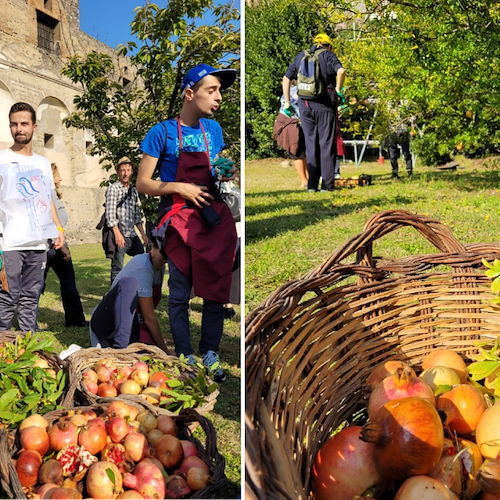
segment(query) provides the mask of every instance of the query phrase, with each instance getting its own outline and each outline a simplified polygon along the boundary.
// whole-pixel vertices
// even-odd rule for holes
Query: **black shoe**
[[[410,177],[411,177],[413,173],[411,169],[410,171],[407,171],[407,175]]]
[[[83,321],[76,323],[67,324],[66,326],[69,327],[81,327],[81,328],[85,327],[89,327],[89,322],[84,320],[85,321]]]
[[[236,314],[236,313],[233,307],[224,307],[224,318],[227,319],[232,319]]]
[[[391,176],[391,178],[399,178],[398,174],[397,172],[393,172]]]

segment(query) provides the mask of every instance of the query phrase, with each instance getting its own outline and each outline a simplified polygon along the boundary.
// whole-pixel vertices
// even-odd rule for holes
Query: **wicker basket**
[[[497,336],[500,331],[500,309],[489,305],[491,280],[485,277],[481,259],[500,258],[500,245],[462,245],[452,235],[449,228],[432,219],[399,210],[380,213],[370,219],[363,231],[333,253],[329,259],[301,279],[287,283],[271,294],[246,320],[246,482],[247,498],[305,500],[310,492],[310,472],[316,452],[338,426],[362,408],[362,386],[372,367],[387,359],[403,359],[416,364],[436,345],[451,348],[467,358],[477,350],[478,339]],[[374,240],[404,226],[412,226],[438,249],[438,253],[413,256],[396,260],[375,259],[371,253]],[[354,255],[357,261],[352,264],[345,262]]]
[[[188,498],[205,499],[216,498],[216,493],[227,484],[225,473],[225,458],[218,452],[216,433],[212,424],[207,418],[200,415],[195,409],[185,409],[180,414],[173,417],[179,429],[178,438],[190,440],[195,443],[198,450],[198,455],[209,467],[213,482],[203,489],[192,494]],[[8,498],[25,499],[27,498],[23,490],[11,458],[20,451],[19,430],[13,436],[3,431],[0,434],[0,479],[1,485]],[[74,411],[90,408],[95,410],[98,415],[104,413],[114,398],[102,398],[102,403],[79,408]],[[47,413],[44,417],[51,423],[55,422],[67,413],[66,409]],[[200,427],[205,435],[205,444],[194,437],[190,427]],[[141,403],[133,402],[127,402],[140,410],[144,410],[146,406]],[[151,410],[155,415],[159,415],[159,411]]]
[[[112,359],[118,368],[125,366],[130,366],[139,361],[145,356],[152,357],[161,361],[173,361],[177,362],[177,358],[166,354],[158,347],[141,343],[134,343],[124,349],[102,348],[90,348],[77,351],[68,357],[68,364],[70,387],[61,405],[67,408],[72,408],[74,404],[94,404],[100,401],[100,397],[89,392],[83,382],[83,374],[88,368],[93,368],[96,362],[103,359]],[[141,397],[132,395],[121,395],[118,397],[128,402],[135,401],[146,406],[152,411],[173,416],[176,414],[162,408],[151,404]],[[201,415],[205,415],[214,408],[219,391],[218,389],[206,397],[206,402],[195,409]],[[180,376],[188,377],[189,373],[184,373]],[[199,369],[192,367],[193,374]],[[207,378],[207,383],[213,383],[211,379]]]

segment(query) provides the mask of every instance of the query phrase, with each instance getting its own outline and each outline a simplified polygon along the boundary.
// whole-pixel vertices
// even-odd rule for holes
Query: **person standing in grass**
[[[159,207],[159,219],[155,225],[154,234],[167,261],[169,273],[169,318],[176,354],[186,356],[192,364],[196,362],[190,340],[189,303],[192,287],[195,295],[203,298],[201,337],[199,348],[205,366],[212,370],[216,381],[225,381],[225,374],[220,366],[219,349],[223,331],[224,315],[224,304],[230,301],[231,277],[237,239],[235,224],[229,208],[222,200],[216,184],[216,170],[223,181],[232,180],[236,171],[231,161],[217,156],[225,146],[220,125],[211,118],[220,105],[222,99],[221,92],[235,81],[237,71],[230,69],[217,69],[201,63],[187,72],[181,86],[183,103],[179,116],[156,125],[150,130],[140,146],[143,153],[137,179],[137,187],[140,192],[162,197]],[[159,180],[152,179],[160,157]]]
[[[37,308],[39,294],[46,264],[47,242],[49,238],[53,239],[55,250],[60,249],[65,243],[64,232],[51,193],[55,186],[49,161],[45,158],[34,153],[32,149],[32,138],[37,129],[36,113],[32,106],[23,102],[18,102],[11,107],[9,114],[9,124],[14,143],[10,148],[0,152],[0,237],[1,263],[6,279],[2,282],[0,292],[0,330],[11,330],[14,313],[17,309],[19,329],[25,332],[36,330]]]
[[[67,327],[87,327],[88,323],[85,318],[79,293],[76,287],[75,274],[69,248],[67,244],[56,250],[53,241],[49,239],[49,247],[47,253],[47,261],[44,273],[44,282],[40,293],[43,294],[45,287],[45,282],[49,271],[52,267],[59,280],[60,284],[60,290],[65,316],[65,323]],[[61,178],[57,165],[53,162],[51,166],[55,187],[52,191],[52,198],[56,207],[62,227],[65,228],[68,220],[68,216],[65,207],[61,204],[62,193],[60,188]]]
[[[299,107],[302,127],[304,132],[308,173],[308,191],[313,192],[318,191],[320,178],[322,178],[321,191],[331,191],[334,187],[335,164],[337,155],[336,134],[336,116],[337,112],[335,99],[331,98],[334,91],[343,98],[342,88],[345,77],[345,70],[337,57],[332,51],[332,42],[329,36],[325,34],[318,34],[313,41],[313,45],[308,52],[317,56],[319,65],[319,79],[315,81],[314,89],[318,92],[307,96],[301,84],[298,72],[302,72],[301,64],[304,59],[305,52],[299,53],[294,59],[283,78],[282,86],[285,102],[284,111],[291,109],[291,98],[290,93],[291,81],[297,79],[298,83]]]

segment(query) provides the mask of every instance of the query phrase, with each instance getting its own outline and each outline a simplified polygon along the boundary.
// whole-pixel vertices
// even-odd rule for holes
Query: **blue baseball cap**
[[[221,82],[221,89],[227,88],[233,84],[236,78],[237,72],[233,69],[217,69],[205,64],[200,64],[188,71],[181,86],[181,91],[183,91],[194,86],[199,81],[208,75],[213,75],[219,78]]]

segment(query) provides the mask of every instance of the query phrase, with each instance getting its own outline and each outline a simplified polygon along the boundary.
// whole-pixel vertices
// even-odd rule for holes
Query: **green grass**
[[[226,381],[220,385],[220,394],[214,409],[207,417],[214,424],[217,434],[217,445],[219,452],[226,458],[226,474],[230,483],[219,494],[218,498],[232,499],[241,498],[241,415],[240,388],[241,384],[240,355],[240,307],[235,305],[236,315],[232,320],[225,320],[223,339],[221,345],[221,362],[227,377]],[[71,249],[77,282],[86,318],[90,320],[90,313],[109,289],[110,261],[105,259],[101,245],[71,245]],[[66,328],[64,321],[64,314],[59,292],[59,283],[55,274],[51,271],[48,276],[46,290],[40,301],[38,317],[39,326],[45,331],[38,333],[40,337],[54,339],[55,351],[59,352],[74,342],[83,347],[91,347],[88,328]],[[169,346],[173,348],[173,343],[169,330],[167,310],[167,277],[162,291],[164,295],[157,310],[160,326]],[[201,323],[201,300],[197,298],[192,301],[192,312],[190,317],[192,329],[192,340],[195,350],[199,340]]]
[[[246,276],[245,295],[245,314],[252,310],[264,299],[286,281],[296,279],[320,264],[337,248],[361,231],[369,218],[382,210],[404,209],[414,213],[424,214],[440,221],[450,227],[454,236],[462,243],[483,242],[498,242],[498,214],[500,210],[499,170],[500,160],[474,161],[460,158],[460,167],[455,171],[424,167],[418,164],[412,178],[408,178],[400,158],[400,179],[390,179],[391,166],[387,159],[382,167],[376,162],[364,162],[358,167],[351,164],[341,165],[342,177],[366,174],[372,175],[372,186],[343,189],[328,193],[311,193],[299,188],[300,184],[293,166],[283,166],[283,159],[272,159],[248,161],[245,168],[245,217],[246,225],[245,272]],[[434,247],[413,229],[403,228],[376,241],[372,253],[389,259],[437,251]]]

